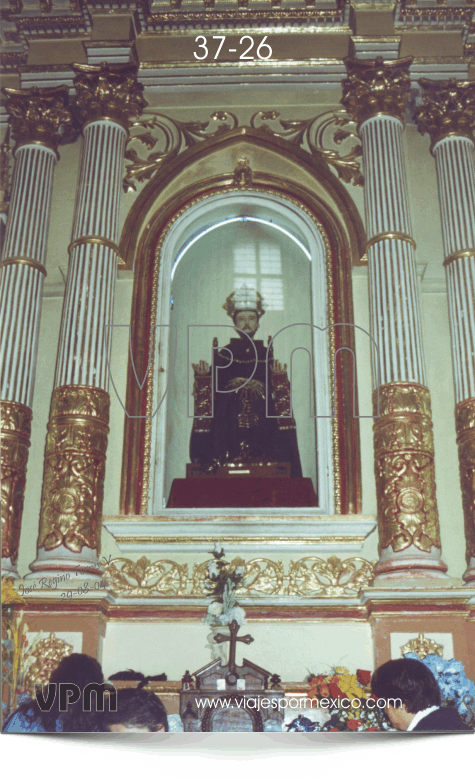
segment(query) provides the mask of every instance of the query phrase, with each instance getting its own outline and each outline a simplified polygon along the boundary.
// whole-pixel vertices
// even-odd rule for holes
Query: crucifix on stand
[[[215,642],[219,644],[225,642],[230,642],[229,651],[228,672],[225,679],[231,685],[235,685],[239,677],[236,671],[236,646],[237,642],[242,642],[248,645],[254,641],[253,637],[249,634],[241,637],[236,636],[240,628],[238,621],[234,620],[229,625],[229,635],[226,635],[219,633],[215,635]]]

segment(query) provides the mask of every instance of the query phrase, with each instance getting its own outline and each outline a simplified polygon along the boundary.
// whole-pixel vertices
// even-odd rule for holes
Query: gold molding
[[[338,534],[331,536],[319,537],[317,533],[307,537],[282,536],[276,537],[269,534],[260,536],[255,535],[249,536],[234,536],[220,533],[220,542],[227,544],[244,544],[257,543],[262,544],[270,542],[285,545],[293,542],[302,545],[319,543],[332,545],[339,544],[362,544],[366,538],[365,534],[347,536]],[[152,545],[157,544],[157,536],[136,535],[130,536],[118,533],[114,537],[118,544],[140,544]],[[189,544],[198,544],[209,545],[209,542],[198,536],[160,536],[160,543],[174,545],[178,543]],[[139,520],[143,520],[143,516],[138,516]],[[132,516],[127,516],[127,519],[132,519]]]
[[[471,558],[475,556],[475,397],[460,402],[455,408],[455,415],[459,461],[460,478],[461,482],[466,544],[466,560],[468,566]]]
[[[430,149],[433,154],[436,143],[449,136],[460,137],[466,137],[474,143],[475,117],[475,81],[468,81],[462,82],[452,78],[446,81],[434,81],[423,78],[418,81],[424,92],[423,96],[424,104],[417,109],[414,115],[414,120],[417,124],[419,132],[423,135],[427,132],[432,140]]]
[[[77,239],[71,242],[68,247],[68,253],[71,255],[72,250],[77,247],[88,243],[100,245],[113,250],[117,255],[119,265],[124,265],[124,262],[121,257],[119,247],[112,241],[102,237],[88,235]]]
[[[375,244],[380,241],[389,240],[398,240],[405,241],[412,245],[415,250],[417,246],[414,239],[408,235],[397,231],[392,232],[386,232],[380,233],[376,235],[369,239],[366,245],[366,253],[368,252],[369,248]]]
[[[470,248],[470,249],[458,251],[451,254],[447,256],[443,263],[444,267],[446,267],[453,262],[459,259],[466,257],[470,257],[475,256],[475,248]]]
[[[0,269],[9,265],[24,265],[32,268],[39,271],[46,277],[47,273],[46,268],[40,263],[34,259],[17,256],[15,257],[9,258],[0,262]]]
[[[407,57],[392,61],[384,61],[382,57],[378,57],[374,60],[367,61],[348,58],[344,60],[348,73],[348,77],[342,81],[343,95],[340,102],[360,127],[363,122],[379,114],[389,115],[398,119],[404,124],[405,110],[410,94],[411,84],[409,70],[413,57]]]
[[[321,596],[326,598],[331,597],[355,596],[360,593],[363,588],[370,586],[373,580],[375,562],[371,563],[361,557],[354,557],[343,560],[335,556],[330,556],[327,560],[317,557],[310,556],[296,561],[292,560],[290,564],[288,594],[309,597]]]
[[[236,559],[230,563],[242,565],[244,571],[242,583],[236,589],[240,597],[267,598],[274,596],[289,596],[305,598],[329,598],[354,597],[371,584],[374,576],[374,564],[359,557],[343,559],[332,555],[326,560],[317,557],[307,556],[301,559],[290,561],[287,574],[281,560],[259,557],[248,560]],[[207,598],[210,592],[205,587],[210,559],[194,564],[190,575],[187,563],[178,563],[167,558],[151,562],[145,555],[136,561],[121,557],[114,559],[104,567],[104,577],[108,588],[114,595],[129,597],[147,596]]]
[[[1,438],[1,522],[2,558],[11,559],[14,566],[18,558],[20,535],[28,456],[28,449],[30,445],[32,410],[19,402],[7,401],[0,402]]]
[[[429,390],[425,387],[414,383],[393,383],[381,387],[373,393],[375,469],[377,495],[380,550],[391,546],[394,552],[405,550],[413,545],[421,551],[429,553],[433,547],[441,548],[435,489],[434,451]]]
[[[44,146],[53,151],[59,160],[57,149],[60,142],[65,140],[74,141],[78,134],[78,127],[69,105],[69,89],[65,85],[49,89],[42,89],[35,87],[28,89],[17,89],[5,87],[3,91],[7,97],[6,109],[9,114],[9,120],[12,136],[16,144],[13,154],[23,145],[34,143]]]
[[[110,400],[108,393],[98,388],[82,386],[61,386],[53,390],[45,453],[42,500],[40,518],[38,549],[42,547],[49,551],[63,545],[72,552],[79,553],[84,546],[100,551],[100,543],[102,511]]]
[[[155,252],[155,257],[153,281],[152,308],[150,322],[151,333],[156,334],[155,326],[157,315],[162,248],[168,233],[178,219],[197,204],[216,196],[216,192],[201,195],[190,201],[167,222],[166,227],[161,233]],[[146,417],[145,426],[145,451],[141,498],[141,513],[147,515],[149,510],[150,472],[152,434],[152,417],[154,385],[152,381],[147,381]],[[327,234],[313,212],[296,199],[275,189],[252,185],[244,187],[228,186],[225,193],[232,192],[255,191],[275,195],[282,199],[291,203],[308,216],[315,225],[320,234],[325,247],[327,281],[331,280],[331,270],[330,266],[331,250]],[[338,416],[335,412],[332,418],[332,450],[334,477],[334,503],[335,513],[339,514],[341,507],[341,490],[339,474],[338,423]],[[330,328],[329,368],[331,379],[332,409],[336,408],[334,395],[335,379],[334,375],[335,337],[334,328]],[[332,287],[328,285],[327,308],[327,323],[334,323],[333,297],[330,293]],[[148,376],[155,376],[155,344],[152,344]]]

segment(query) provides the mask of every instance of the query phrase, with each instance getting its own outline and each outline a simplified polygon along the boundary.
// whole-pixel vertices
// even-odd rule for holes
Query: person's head
[[[117,712],[104,712],[103,722],[105,730],[111,732],[168,732],[167,714],[164,706],[159,698],[155,694],[139,689],[123,689],[117,691]]]
[[[259,328],[259,318],[256,310],[250,309],[238,310],[234,315],[233,318],[234,325],[239,329],[238,333],[240,337],[243,337],[241,331],[248,334],[252,339]]]
[[[387,662],[379,667],[372,675],[371,686],[373,697],[377,699],[383,699],[387,702],[384,709],[392,725],[400,730],[407,730],[416,713],[432,706],[440,706],[441,698],[439,686],[432,672],[420,660],[400,658]]]
[[[88,732],[97,730],[97,717],[95,709],[95,696],[91,697],[92,712],[84,712],[83,707],[83,692],[85,687],[92,683],[100,685],[104,683],[103,673],[100,663],[91,656],[80,653],[74,653],[63,658],[56,669],[51,673],[49,684],[56,684],[56,694],[51,708],[46,711],[42,710],[37,699],[34,707],[46,731],[56,732],[57,728],[57,722],[61,721],[61,728],[63,732]],[[68,684],[77,686],[81,693],[78,701],[69,704],[65,713],[59,710],[59,684]]]
[[[100,663],[95,659],[88,655],[80,653],[74,653],[63,658],[56,669],[52,673],[49,682],[58,685],[61,683],[69,683],[77,685],[82,690],[88,683],[103,683],[104,679],[102,669]]]

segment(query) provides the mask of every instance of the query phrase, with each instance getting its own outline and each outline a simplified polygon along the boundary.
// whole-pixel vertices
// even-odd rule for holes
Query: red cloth
[[[204,479],[198,478],[174,479],[167,506],[171,508],[219,508],[234,507],[238,508],[259,507],[308,507],[317,505],[317,497],[313,488],[312,480],[308,478],[256,478],[250,477],[228,478],[216,478],[211,477]]]

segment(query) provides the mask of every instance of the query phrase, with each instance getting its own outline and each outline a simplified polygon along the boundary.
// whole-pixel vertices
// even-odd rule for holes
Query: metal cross
[[[253,637],[248,634],[241,637],[236,637],[240,627],[237,621],[233,620],[229,625],[230,635],[225,635],[220,633],[216,634],[214,638],[216,643],[230,642],[228,668],[229,672],[235,672],[236,668],[236,663],[235,659],[236,653],[236,646],[237,642],[242,642],[248,645],[254,641]]]

